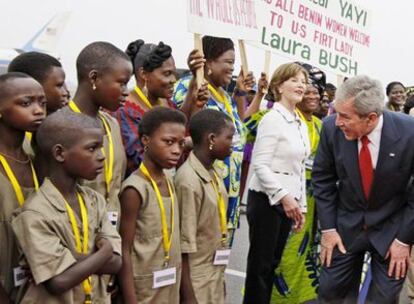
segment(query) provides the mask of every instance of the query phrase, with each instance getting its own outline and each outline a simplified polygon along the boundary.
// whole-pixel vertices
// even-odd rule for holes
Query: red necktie
[[[371,155],[368,147],[369,141],[368,137],[364,135],[361,139],[362,146],[359,155],[359,165],[361,177],[362,184],[365,197],[368,200],[370,192],[373,179],[373,171]]]

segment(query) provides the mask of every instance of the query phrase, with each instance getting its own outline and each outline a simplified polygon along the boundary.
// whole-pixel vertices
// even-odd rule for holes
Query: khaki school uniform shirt
[[[222,248],[221,237],[221,230],[217,195],[212,184],[213,180],[212,176],[192,152],[185,163],[181,166],[176,175],[174,180],[179,204],[180,214],[181,244],[182,253],[188,253],[191,279],[196,298],[199,303],[224,303],[224,274],[225,266],[219,266],[213,265],[214,258],[216,250]],[[219,189],[227,206],[227,192],[225,188],[224,183],[220,180]]]
[[[95,190],[105,197],[107,201],[107,205],[106,206],[110,220],[114,219],[113,214],[111,217],[111,213],[116,212],[117,214],[117,227],[119,227],[120,213],[120,207],[119,194],[126,170],[126,165],[127,163],[125,151],[122,141],[120,129],[117,121],[107,113],[100,111],[100,113],[106,120],[111,131],[114,149],[114,157],[112,181],[110,185],[110,191],[108,194],[105,177],[105,169],[97,176],[95,180],[90,181],[82,180],[82,184]],[[109,145],[108,136],[104,135],[104,148],[106,159],[105,161],[109,164]]]
[[[164,269],[164,251],[162,234],[161,215],[156,195],[151,183],[137,170],[128,177],[124,182],[122,186],[122,191],[130,187],[134,189],[140,194],[142,201],[136,221],[136,227],[134,241],[131,255],[135,289],[137,295],[138,303],[179,303],[179,292],[181,268],[181,258],[179,226],[179,214],[177,200],[175,197],[174,212],[174,228],[172,236],[172,243],[170,251],[170,258],[169,267],[177,267],[177,280],[176,284],[155,289],[152,289],[153,279],[153,272]],[[171,231],[171,201],[170,197],[163,197],[163,200],[169,232]],[[174,184],[170,181],[172,188]]]
[[[13,188],[8,178],[1,173],[0,174],[0,183],[1,187],[0,196],[0,282],[11,299],[16,300],[17,298],[18,288],[15,287],[13,273],[13,269],[19,266],[19,254],[16,240],[11,226],[12,214],[20,206]],[[31,193],[35,192],[35,188],[30,188],[22,187],[22,191],[25,198],[27,198]]]
[[[76,251],[76,243],[66,207],[64,198],[49,179],[45,179],[38,192],[27,200],[21,211],[12,221],[12,226],[25,258],[30,268],[34,282],[27,282],[27,290],[21,303],[31,303],[66,304],[83,303],[85,295],[82,283],[57,297],[48,292],[42,283],[62,273],[76,262],[74,255]],[[89,240],[88,244],[89,254],[93,253],[96,249],[95,243],[98,237],[103,237],[111,243],[114,253],[121,254],[121,240],[116,230],[108,221],[105,208],[106,202],[101,195],[89,188],[78,186],[78,190],[84,201],[87,209],[89,228]],[[101,276],[92,275],[92,303],[110,303],[110,297],[106,292],[106,285]],[[82,220],[76,214],[78,227],[82,238],[83,237]]]

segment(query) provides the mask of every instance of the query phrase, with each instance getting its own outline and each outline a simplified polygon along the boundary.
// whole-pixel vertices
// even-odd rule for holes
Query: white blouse
[[[286,108],[278,102],[275,102],[274,106],[261,120],[258,127],[257,137],[254,146],[251,164],[254,172],[249,184],[249,189],[267,194],[271,205],[277,205],[284,196],[291,194],[298,202],[302,212],[306,212],[307,208],[306,197],[306,187],[305,162],[310,153],[310,146],[307,127],[296,114],[293,114]]]

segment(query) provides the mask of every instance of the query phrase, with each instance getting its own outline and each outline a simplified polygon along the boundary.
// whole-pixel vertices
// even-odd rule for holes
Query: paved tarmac
[[[248,235],[248,226],[246,217],[243,213],[240,217],[240,228],[236,232],[235,238],[232,250],[230,259],[229,264],[226,270],[226,292],[227,290],[226,304],[242,304],[242,289],[244,285],[246,265],[247,261],[247,256],[249,244]]]
[[[242,295],[242,291],[244,284],[248,249],[249,245],[248,234],[248,226],[246,217],[243,213],[240,218],[241,222],[240,229],[237,230],[229,264],[226,271],[226,287],[227,291],[226,304],[241,304],[243,299]],[[399,304],[410,304],[410,302],[407,295],[405,285],[401,294]]]

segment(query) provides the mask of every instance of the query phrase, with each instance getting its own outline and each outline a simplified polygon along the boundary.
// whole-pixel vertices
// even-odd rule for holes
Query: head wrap
[[[305,68],[309,75],[309,84],[315,87],[318,91],[321,98],[322,98],[324,92],[326,87],[326,75],[323,71],[318,68],[306,63],[299,62],[295,62],[298,64],[304,68]]]

